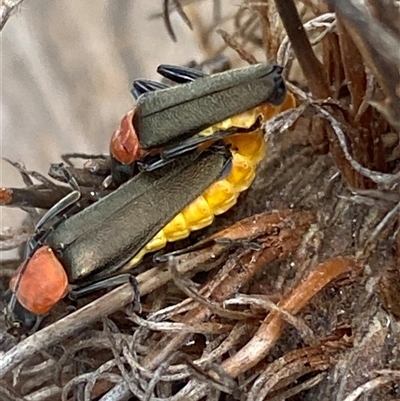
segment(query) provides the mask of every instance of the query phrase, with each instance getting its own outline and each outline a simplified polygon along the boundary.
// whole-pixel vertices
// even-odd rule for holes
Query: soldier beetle
[[[132,93],[138,104],[124,116],[119,127],[112,136],[110,146],[113,180],[118,182],[133,174],[137,161],[142,169],[150,170],[161,166],[176,157],[200,146],[206,142],[211,143],[218,140],[252,132],[260,128],[262,122],[268,119],[283,108],[278,106],[285,102],[284,109],[295,106],[295,101],[291,95],[286,96],[286,88],[281,75],[282,67],[262,64],[259,64],[208,76],[201,72],[190,68],[166,65],[160,65],[157,71],[162,75],[179,84],[171,87],[157,81],[145,80],[138,80],[134,82]]]
[[[225,204],[231,201],[229,193],[218,199],[208,199],[203,193],[214,185],[218,186],[226,180],[225,176],[231,165],[231,153],[223,146],[216,150],[212,149],[200,153],[192,152],[155,171],[140,173],[100,200],[66,219],[62,219],[62,214],[77,203],[80,197],[79,190],[75,189],[48,211],[36,227],[36,235],[27,243],[25,260],[10,281],[11,298],[7,310],[8,321],[31,325],[35,315],[44,315],[62,298],[72,291],[79,295],[95,289],[107,287],[121,281],[110,275],[120,270],[128,263],[129,268],[138,263],[146,253],[162,248],[169,241],[187,236],[190,230],[203,225],[202,216],[205,207],[207,216],[211,209],[218,211],[226,208]],[[45,225],[55,219],[56,223],[44,231]]]

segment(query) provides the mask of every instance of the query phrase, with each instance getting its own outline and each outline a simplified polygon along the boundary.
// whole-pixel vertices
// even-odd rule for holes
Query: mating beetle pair
[[[293,97],[287,96],[280,68],[261,64],[206,77],[194,70],[162,65],[158,71],[179,84],[173,87],[167,87],[155,81],[143,80],[134,81],[133,95],[138,98],[136,108],[125,116],[111,141],[112,171],[113,178],[120,182],[134,174],[136,163],[141,163],[142,171],[131,178],[117,189],[97,202],[67,219],[61,219],[48,231],[38,233],[28,244],[25,261],[9,284],[12,294],[8,309],[9,319],[31,324],[34,316],[44,314],[74,287],[79,287],[78,293],[109,285],[111,280],[103,278],[139,263],[145,253],[162,248],[166,242],[184,238],[192,231],[210,225],[215,215],[223,213],[235,203],[239,193],[248,188],[254,178],[256,165],[264,155],[265,147],[261,123],[280,111],[294,106]],[[79,191],[75,190],[48,212],[44,220],[71,207],[79,200]],[[222,140],[223,147],[205,149],[207,144]]]

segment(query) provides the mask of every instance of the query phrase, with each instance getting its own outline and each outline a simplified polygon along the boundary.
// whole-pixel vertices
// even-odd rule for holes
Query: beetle
[[[146,253],[162,248],[168,240],[177,240],[181,235],[188,236],[187,231],[198,225],[202,226],[202,214],[205,207],[208,216],[210,209],[225,209],[225,203],[230,201],[230,193],[217,199],[202,195],[207,188],[223,185],[231,165],[231,152],[223,145],[217,149],[211,149],[200,153],[192,152],[155,171],[140,173],[97,202],[66,219],[61,218],[56,225],[43,232],[44,225],[73,205],[79,200],[80,194],[76,188],[46,214],[37,226],[38,233],[32,239],[27,247],[25,261],[15,273],[10,282],[11,299],[7,311],[9,321],[29,326],[37,315],[43,315],[50,311],[55,304],[72,290],[80,294],[85,293],[92,288],[109,287],[110,281],[106,278],[125,267],[124,271],[139,263]],[[194,223],[191,228],[187,223]]]
[[[264,64],[257,64],[208,76],[200,72],[183,67],[164,65],[159,66],[157,71],[164,76],[181,84],[166,89],[144,93],[138,98],[134,122],[141,147],[145,149],[156,147],[163,147],[183,140],[200,132],[204,129],[235,115],[242,113],[265,102],[277,106],[281,104],[285,98],[286,90],[282,75],[282,67]],[[181,119],[182,114],[188,117]]]
[[[142,168],[147,170],[161,166],[179,155],[198,147],[204,143],[254,131],[260,128],[260,123],[282,110],[274,107],[285,103],[284,109],[295,106],[293,95],[286,95],[285,85],[281,75],[282,67],[262,64],[259,64],[208,76],[201,72],[190,68],[167,65],[160,65],[157,70],[162,75],[179,84],[173,87],[151,80],[138,80],[134,82],[132,93],[138,104],[124,116],[118,128],[111,137],[110,147],[113,180],[119,182],[133,174],[137,161]]]

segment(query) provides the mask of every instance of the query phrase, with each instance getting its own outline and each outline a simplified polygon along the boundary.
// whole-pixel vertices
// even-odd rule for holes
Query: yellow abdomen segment
[[[255,168],[265,155],[266,151],[266,144],[264,138],[264,130],[260,128],[253,132],[232,136],[223,141],[230,146],[232,154],[232,167],[229,175],[211,185],[205,192],[171,220],[129,263],[129,268],[140,262],[146,253],[156,251],[165,247],[166,243],[181,240],[189,236],[190,232],[207,227],[213,222],[214,216],[224,213],[236,204],[239,194],[250,187],[255,177]],[[261,105],[249,111],[233,117],[204,130],[200,135],[210,135],[215,131],[232,127],[251,128],[260,116],[266,121],[282,111],[295,107],[295,98],[289,93],[284,103],[277,108],[267,104]]]

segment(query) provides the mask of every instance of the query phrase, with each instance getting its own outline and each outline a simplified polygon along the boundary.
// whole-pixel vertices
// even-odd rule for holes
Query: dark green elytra
[[[71,282],[83,279],[90,275],[101,273],[102,275],[116,271],[138,253],[165,225],[216,181],[229,163],[231,155],[228,150],[218,151],[210,150],[199,154],[193,152],[181,157],[172,163],[158,170],[140,173],[107,196],[61,223],[47,238],[46,243],[55,250],[60,249],[58,258],[65,268]]]
[[[283,103],[286,93],[281,67],[263,64],[258,64],[196,79],[192,82],[143,94],[139,97],[134,118],[134,124],[142,149],[162,147],[191,136],[206,128],[226,119],[251,109],[265,102],[277,105]]]

